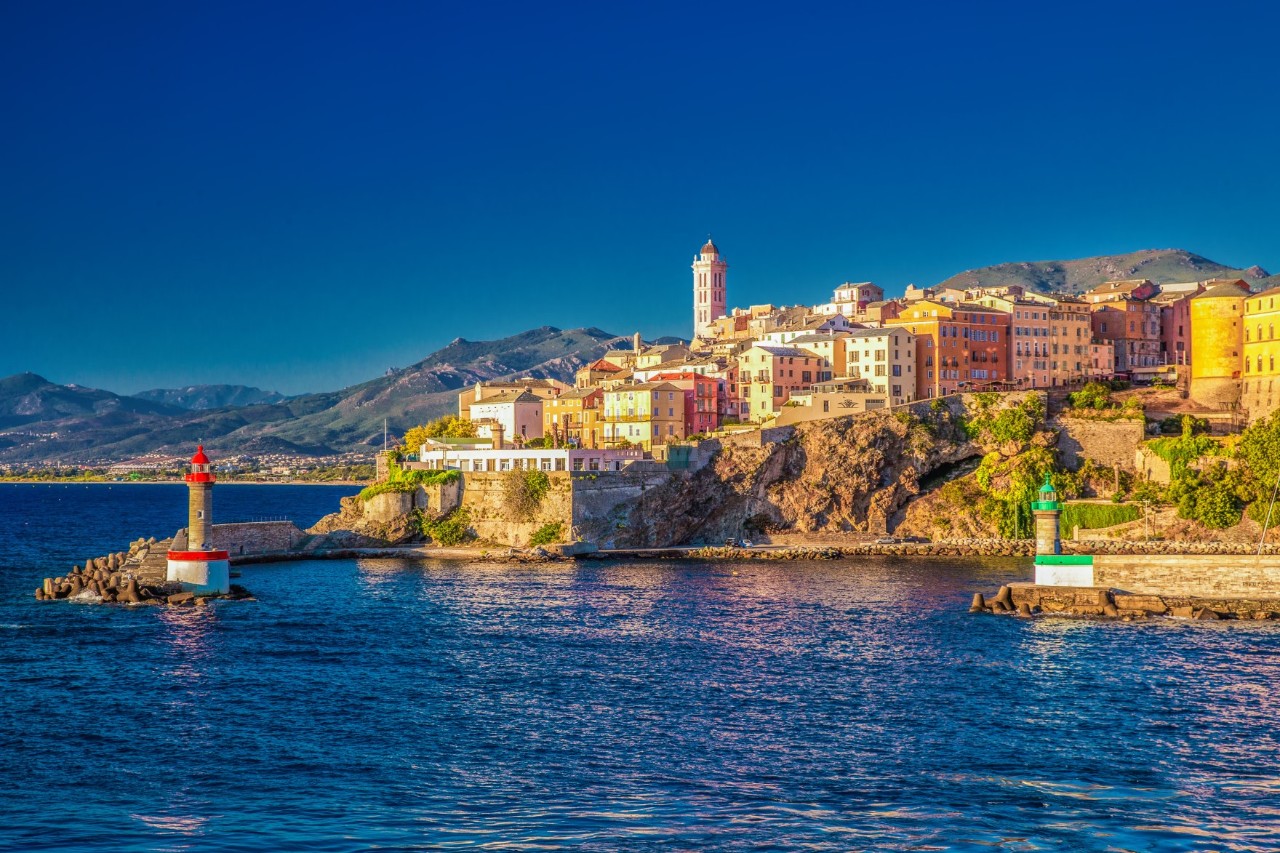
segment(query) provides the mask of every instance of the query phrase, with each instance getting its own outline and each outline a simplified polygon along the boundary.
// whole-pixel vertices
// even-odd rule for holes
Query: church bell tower
[[[692,263],[694,292],[694,336],[706,338],[713,321],[726,315],[726,279],[727,263],[722,259],[718,249],[709,237]]]

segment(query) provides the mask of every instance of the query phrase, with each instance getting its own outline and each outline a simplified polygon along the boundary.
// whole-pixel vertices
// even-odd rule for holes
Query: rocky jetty
[[[68,600],[84,603],[107,604],[182,606],[204,606],[214,599],[242,600],[253,598],[242,586],[232,585],[229,594],[213,596],[199,596],[183,591],[181,584],[167,581],[167,553],[169,540],[159,541],[153,538],[132,541],[127,550],[87,559],[83,566],[75,565],[65,576],[47,577],[33,595],[39,601]]]

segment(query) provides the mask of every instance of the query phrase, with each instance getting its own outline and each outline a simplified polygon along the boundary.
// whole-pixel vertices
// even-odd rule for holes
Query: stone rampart
[[[571,477],[584,476],[578,472],[544,472],[550,485],[531,517],[516,518],[509,500],[507,482],[512,475],[519,476],[534,472],[516,471],[512,472],[467,472],[462,476],[461,505],[467,511],[471,528],[480,539],[497,544],[519,546],[527,544],[531,536],[546,524],[561,524],[563,536],[568,537],[573,526],[573,504]],[[603,472],[597,476],[612,476]]]
[[[1085,457],[1108,467],[1117,466],[1127,470],[1134,470],[1136,448],[1145,438],[1145,422],[1140,419],[1129,419],[1109,421],[1063,415],[1052,420],[1049,425],[1058,432],[1058,448],[1064,465],[1072,470],[1077,469]]]
[[[575,476],[573,483],[573,527],[577,535],[602,547],[612,547],[616,534],[628,525],[632,509],[647,514],[661,514],[662,507],[646,503],[646,494],[653,489],[669,482],[674,477],[687,476],[654,466],[647,469],[640,466],[632,466],[627,470],[620,472],[603,472],[598,476]]]
[[[414,490],[406,492],[386,492],[375,495],[363,503],[363,515],[365,520],[377,524],[392,523],[415,510],[422,510],[428,517],[437,518],[448,513],[458,506],[461,500],[462,485],[460,477],[453,482],[419,486]]]

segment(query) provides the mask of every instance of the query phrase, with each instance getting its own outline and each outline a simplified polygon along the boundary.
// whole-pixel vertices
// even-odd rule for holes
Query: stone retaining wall
[[[1106,466],[1118,466],[1131,471],[1135,464],[1135,449],[1145,438],[1145,422],[1141,420],[1126,420],[1106,421],[1072,417],[1063,415],[1053,419],[1049,425],[1058,432],[1058,448],[1064,465],[1073,470],[1080,466],[1082,459],[1087,458]]]

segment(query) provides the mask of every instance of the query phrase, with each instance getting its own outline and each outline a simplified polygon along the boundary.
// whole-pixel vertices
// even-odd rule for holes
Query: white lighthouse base
[[[202,595],[211,595],[224,594],[230,591],[230,581],[229,554],[225,551],[170,551],[168,554],[167,581],[181,583],[184,591]]]

